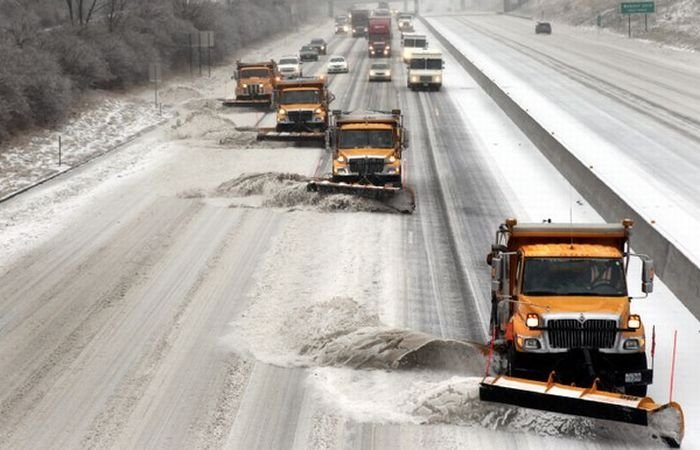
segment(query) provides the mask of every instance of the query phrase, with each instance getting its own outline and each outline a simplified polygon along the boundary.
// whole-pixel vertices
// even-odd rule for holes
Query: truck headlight
[[[317,115],[321,115],[323,111],[321,108],[316,108],[314,111],[315,114]]]
[[[411,82],[418,82],[419,78],[416,76],[412,76],[411,78]]]
[[[345,162],[345,159],[343,155],[339,155],[336,160],[341,163]]]
[[[628,339],[624,341],[623,348],[626,350],[636,350],[640,349],[640,344],[638,339],[634,338],[632,339]]]
[[[640,316],[636,314],[633,314],[629,316],[627,323],[627,327],[630,329],[639,329],[641,326],[641,320]]]
[[[389,163],[394,163],[396,161],[396,157],[393,155],[391,155],[388,159]]]
[[[278,115],[283,116],[284,116],[288,113],[287,112],[284,108],[280,108],[278,111]]]
[[[527,349],[531,349],[532,350],[541,348],[541,345],[539,340],[535,338],[525,338],[524,340],[523,347]]]
[[[526,319],[526,325],[530,328],[534,328],[538,327],[540,323],[540,319],[538,315],[534,313],[528,313]]]
[[[242,85],[243,88],[247,88],[248,86],[248,84],[244,83]]]

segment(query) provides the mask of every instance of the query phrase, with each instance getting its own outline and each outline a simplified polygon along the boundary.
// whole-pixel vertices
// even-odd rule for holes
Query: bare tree
[[[125,12],[127,7],[129,3],[129,0],[106,0],[107,2],[105,6],[106,10],[106,14],[108,27],[109,32],[112,32],[121,24],[125,17]]]
[[[89,23],[98,5],[98,0],[66,0],[69,16],[72,24],[75,24],[76,18],[80,27],[86,27]]]

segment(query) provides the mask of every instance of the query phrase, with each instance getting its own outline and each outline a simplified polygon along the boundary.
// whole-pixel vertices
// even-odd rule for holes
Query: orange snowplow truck
[[[272,104],[274,91],[277,83],[281,78],[277,65],[274,60],[264,62],[248,63],[244,63],[240,61],[236,61],[236,70],[232,78],[236,80],[235,96],[235,100],[228,100],[223,103],[227,106],[264,106],[268,107]]]
[[[642,318],[631,310],[631,299],[627,287],[627,274],[631,258],[641,259],[641,292],[646,296],[653,291],[654,265],[648,256],[631,253],[629,242],[633,222],[627,219],[618,224],[562,224],[548,223],[518,224],[517,219],[507,219],[498,229],[495,242],[487,258],[491,271],[492,304],[491,321],[494,357],[492,367],[497,377],[486,377],[480,388],[481,399],[564,413],[648,425],[654,422],[651,417],[661,411],[672,418],[664,420],[658,433],[668,442],[680,443],[683,433],[682,412],[678,404],[658,405],[646,396],[647,386],[653,382],[653,370],[648,368],[645,331]]]

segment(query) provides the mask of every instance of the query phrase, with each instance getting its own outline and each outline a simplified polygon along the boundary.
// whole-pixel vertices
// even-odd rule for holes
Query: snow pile
[[[359,369],[400,369],[425,368],[456,371],[473,374],[484,373],[485,359],[479,346],[453,340],[445,340],[412,330],[392,328],[381,323],[378,316],[371,313],[351,298],[338,297],[331,300],[292,309],[287,313],[278,317],[283,319],[275,336],[266,336],[264,345],[258,348],[247,336],[235,333],[228,337],[228,341],[247,341],[250,347],[248,351],[268,362],[283,366],[319,367],[326,366]],[[244,330],[246,318],[234,324],[235,330]]]
[[[172,127],[172,137],[175,139],[190,139],[194,138],[205,139],[213,139],[218,140],[226,138],[235,132],[236,124],[232,121],[226,118],[220,116],[211,110],[206,109],[202,109],[188,113],[183,119],[178,119]]]
[[[159,97],[162,102],[172,104],[178,104],[193,100],[202,98],[203,94],[198,90],[190,86],[182,85],[173,85],[159,91]]]
[[[423,423],[436,424],[478,425],[492,429],[504,429],[510,431],[524,431],[547,435],[583,438],[591,437],[596,429],[595,422],[591,419],[563,415],[479,401],[479,388],[480,378],[472,377],[453,377],[445,381],[434,383],[418,383],[407,395],[407,404],[413,414],[421,418]]]
[[[396,213],[397,210],[378,201],[344,194],[322,195],[308,191],[306,187],[311,178],[296,174],[268,172],[264,173],[244,174],[237,178],[221,184],[216,190],[215,195],[235,198],[236,197],[262,196],[261,206],[272,208],[288,208],[309,207],[322,212],[344,211],[353,212],[375,212]]]

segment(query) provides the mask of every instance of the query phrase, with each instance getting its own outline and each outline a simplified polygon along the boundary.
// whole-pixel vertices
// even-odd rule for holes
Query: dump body
[[[383,17],[371,17],[369,20],[368,43],[368,53],[369,57],[391,57],[391,40],[392,36],[391,27],[391,17]]]
[[[401,187],[402,171],[402,154],[404,150],[404,132],[402,118],[399,110],[394,114],[374,113],[366,114],[334,115],[329,135],[329,147],[333,154],[333,181],[351,183],[363,182],[377,186],[391,185],[397,187]]]
[[[590,385],[597,377],[604,388],[635,394],[644,394],[654,375],[646,363],[644,327],[639,316],[631,313],[626,280],[629,238],[631,225],[615,224],[596,225],[552,224],[516,224],[500,229],[499,238],[506,247],[491,254],[491,258],[502,260],[507,268],[500,278],[492,280],[502,286],[494,293],[493,322],[507,352],[512,375],[545,381],[553,370],[557,372],[557,381],[583,386]]]
[[[515,219],[508,219],[499,228],[487,260],[491,268],[492,308],[491,319],[494,355],[493,367],[497,377],[485,377],[480,389],[480,399],[550,411],[659,427],[659,435],[671,445],[679,444],[683,436],[683,415],[680,406],[674,403],[659,406],[646,396],[647,386],[653,382],[653,371],[647,365],[645,329],[641,317],[631,311],[631,299],[627,286],[628,263],[634,257],[642,260],[642,294],[653,292],[654,262],[644,255],[632,254],[629,243],[633,221],[625,220],[618,224],[560,224],[548,223],[518,224]]]
[[[333,114],[326,138],[328,149],[333,155],[331,179],[315,179],[308,184],[308,190],[324,194],[346,194],[378,200],[391,208],[403,213],[411,213],[415,208],[415,197],[410,189],[406,189],[402,181],[402,156],[408,145],[407,131],[403,128],[403,119],[399,109],[388,112],[368,112],[345,114],[338,111]]]
[[[351,15],[350,19],[351,23],[352,35],[354,37],[366,37],[368,32],[369,20],[370,12],[366,9],[355,9],[351,11]]]
[[[256,105],[267,106],[271,105],[273,93],[277,82],[281,76],[275,61],[271,60],[263,62],[245,63],[237,60],[234,78],[236,79],[235,100],[224,101],[224,104],[230,106],[254,106]]]
[[[276,131],[295,131],[299,132],[310,131],[325,131],[328,125],[328,105],[332,99],[332,95],[328,91],[325,79],[313,78],[315,79],[284,80],[278,83],[275,93],[275,102],[277,109],[276,115],[277,119]]]
[[[435,90],[439,90],[442,85],[443,69],[444,63],[441,50],[415,49],[412,53],[408,63],[407,86],[413,90],[422,89]]]

